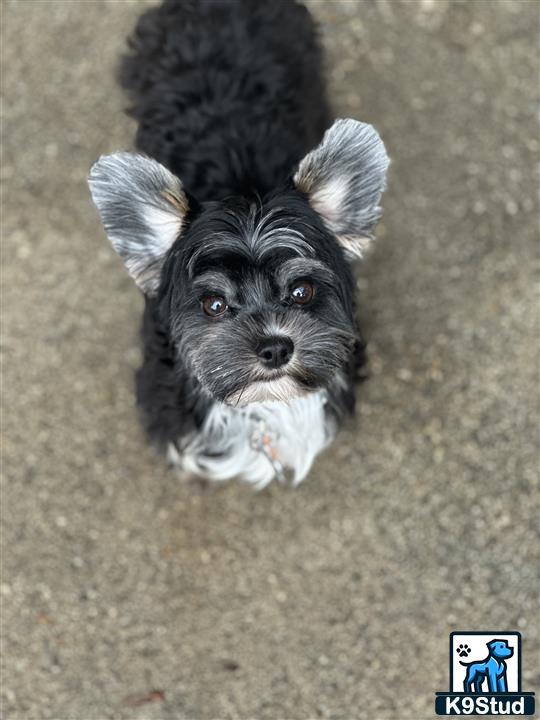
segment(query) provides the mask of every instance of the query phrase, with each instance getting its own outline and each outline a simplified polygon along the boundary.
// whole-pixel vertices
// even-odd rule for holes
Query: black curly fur
[[[305,7],[289,0],[168,0],[141,17],[130,43],[131,54],[124,59],[120,71],[120,81],[131,99],[130,115],[138,121],[136,146],[178,175],[187,189],[199,200],[217,200],[233,195],[247,196],[255,191],[263,196],[284,181],[301,158],[319,142],[330,121],[321,65],[321,56],[313,23]]]

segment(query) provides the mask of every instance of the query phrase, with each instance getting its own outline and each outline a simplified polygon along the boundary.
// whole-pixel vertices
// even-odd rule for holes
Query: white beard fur
[[[297,397],[305,395],[307,391],[302,389],[296,381],[287,375],[285,375],[274,380],[266,381],[259,381],[251,383],[247,387],[237,391],[227,399],[227,404],[236,407],[242,407],[251,404],[272,401],[288,402]]]
[[[232,407],[218,402],[212,407],[200,431],[190,437],[180,449],[170,443],[168,450],[168,460],[185,472],[216,481],[222,481],[239,478],[261,489],[280,476],[275,463],[260,449],[253,446],[253,438],[258,426],[263,425],[265,433],[274,437],[274,447],[279,465],[292,473],[292,484],[297,485],[306,477],[316,456],[329,445],[335,436],[337,429],[335,421],[325,411],[327,392],[322,390],[286,402],[280,401],[253,402],[243,407]]]

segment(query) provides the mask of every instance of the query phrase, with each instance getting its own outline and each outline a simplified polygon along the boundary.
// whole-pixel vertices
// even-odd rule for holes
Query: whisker
[[[236,403],[235,402],[235,407],[239,407],[238,406],[243,395],[249,383],[245,383],[241,391]]]

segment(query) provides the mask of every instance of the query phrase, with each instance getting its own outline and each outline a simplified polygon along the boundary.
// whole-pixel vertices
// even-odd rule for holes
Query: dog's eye
[[[315,292],[315,288],[309,281],[304,280],[299,282],[295,285],[291,291],[291,298],[295,303],[304,305],[308,303],[313,299]]]
[[[209,316],[215,317],[222,315],[226,311],[228,307],[224,298],[219,296],[210,296],[203,299],[202,305],[204,312]]]

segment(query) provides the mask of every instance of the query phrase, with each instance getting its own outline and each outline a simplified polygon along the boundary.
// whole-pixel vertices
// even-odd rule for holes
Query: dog
[[[322,69],[322,56],[314,23],[305,7],[293,1],[273,3],[253,0],[167,0],[141,16],[120,69],[120,81],[131,101],[129,112],[137,120],[136,153],[121,152],[99,158],[89,173],[89,186],[109,240],[145,297],[142,333],[145,360],[137,374],[137,397],[149,439],[185,474],[221,481],[239,477],[261,488],[275,479],[299,483],[307,474],[315,457],[332,441],[341,422],[354,410],[354,383],[364,359],[364,346],[355,316],[355,284],[350,261],[363,256],[381,214],[380,203],[389,162],[383,142],[372,126],[352,119],[331,120]]]
[[[495,639],[486,644],[490,654],[484,661],[475,661],[468,663],[459,660],[460,664],[467,668],[464,683],[464,692],[469,693],[481,693],[483,683],[487,679],[489,692],[494,693],[507,692],[507,683],[506,676],[507,670],[505,660],[513,656],[513,648],[509,647],[506,640]]]

